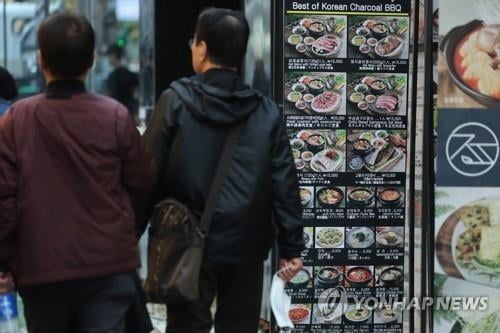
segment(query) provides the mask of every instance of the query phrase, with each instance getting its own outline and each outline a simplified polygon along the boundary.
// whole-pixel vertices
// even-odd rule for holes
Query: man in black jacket
[[[242,13],[224,9],[208,9],[199,16],[194,39],[191,43],[193,67],[197,75],[174,83],[161,97],[145,137],[159,164],[160,180],[148,207],[137,207],[138,219],[144,221],[150,216],[152,205],[162,198],[175,198],[194,211],[202,212],[229,129],[244,121],[242,133],[234,152],[228,175],[221,191],[206,245],[200,280],[201,298],[193,303],[168,306],[168,333],[209,333],[213,323],[217,333],[257,333],[262,294],[263,264],[276,237],[285,281],[291,278],[303,267],[299,256],[304,246],[297,178],[288,138],[279,111],[273,102],[244,85],[237,72],[246,52],[249,30],[248,24]],[[209,308],[217,297],[217,310],[214,321]]]

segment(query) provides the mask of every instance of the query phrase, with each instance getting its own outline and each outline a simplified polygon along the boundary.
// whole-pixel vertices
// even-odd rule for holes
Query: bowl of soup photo
[[[394,207],[400,205],[401,202],[403,198],[402,194],[398,189],[392,188],[386,188],[388,189],[383,189],[379,194],[379,199],[383,206]]]
[[[373,191],[367,188],[355,188],[350,191],[348,195],[349,203],[354,206],[361,207],[366,207],[371,205],[374,201],[374,195]]]
[[[309,137],[306,141],[307,146],[309,151],[314,152],[312,153],[317,153],[324,150],[325,148],[325,144],[326,142],[323,136],[319,134],[314,134],[310,136]]]
[[[317,199],[320,206],[326,208],[331,208],[338,207],[343,201],[344,197],[344,193],[341,189],[334,187],[327,187],[329,188],[324,188],[320,189],[317,193]]]
[[[369,154],[373,149],[373,147],[368,139],[359,139],[355,141],[354,141],[352,145],[354,153],[359,156],[365,156]]]
[[[403,272],[400,268],[396,267],[391,267],[384,269],[380,274],[380,282],[381,280],[383,286],[388,287],[394,287],[399,285],[403,282],[404,278],[404,276]]]
[[[311,279],[311,275],[309,271],[305,269],[301,269],[288,283],[289,286],[295,288],[307,288]]]
[[[370,310],[367,306],[359,304],[360,305],[352,305],[348,307],[344,315],[345,318],[348,323],[355,324],[364,324],[368,323],[370,319],[372,314],[372,310]]]
[[[355,288],[364,287],[368,287],[373,280],[373,275],[371,270],[365,267],[355,267],[348,269],[345,275],[346,280],[351,287],[357,287]]]
[[[315,287],[320,288],[331,288],[337,286],[340,282],[341,276],[341,272],[337,269],[334,267],[324,267],[319,270],[319,271],[316,277]]]

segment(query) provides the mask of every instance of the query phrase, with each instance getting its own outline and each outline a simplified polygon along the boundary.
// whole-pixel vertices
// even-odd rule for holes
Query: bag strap
[[[211,185],[207,199],[201,218],[198,232],[202,238],[206,238],[212,222],[212,218],[216,208],[220,192],[226,178],[232,159],[233,153],[240,136],[243,127],[246,121],[242,121],[231,129],[227,138],[220,158],[212,185]]]

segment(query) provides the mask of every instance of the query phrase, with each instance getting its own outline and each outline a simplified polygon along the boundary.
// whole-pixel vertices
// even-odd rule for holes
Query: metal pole
[[[416,194],[415,196],[416,154],[416,141],[417,137],[416,132],[417,113],[418,103],[417,99],[418,93],[418,61],[419,47],[418,43],[419,27],[419,1],[413,1],[414,11],[413,23],[414,25],[413,37],[412,72],[412,99],[409,134],[412,139],[410,141],[410,149],[411,155],[409,156],[410,160],[409,177],[409,191],[410,195],[408,212],[409,212],[408,220],[409,236],[409,255],[408,262],[410,279],[409,284],[409,299],[412,299],[415,295],[415,264],[415,211],[416,207],[415,202]],[[414,310],[409,310],[409,324],[411,332],[414,332],[415,322],[415,314]]]
[[[3,0],[3,25],[3,30],[4,34],[3,38],[4,50],[4,66],[6,69],[7,65],[7,61],[8,53],[7,46],[8,48],[7,37],[7,30],[8,26],[7,21],[6,4],[6,0]]]
[[[425,79],[424,104],[423,168],[423,187],[422,216],[423,220],[422,227],[423,241],[422,248],[424,280],[423,292],[425,297],[433,297],[434,293],[434,209],[434,196],[435,186],[434,163],[433,138],[433,117],[432,113],[433,107],[433,39],[432,28],[433,0],[425,0],[425,7]],[[433,307],[426,309],[423,322],[426,323],[427,332],[433,332]]]

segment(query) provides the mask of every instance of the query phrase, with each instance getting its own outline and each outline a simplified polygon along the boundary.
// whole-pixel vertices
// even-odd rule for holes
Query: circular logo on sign
[[[347,310],[348,299],[346,289],[343,287],[337,287],[324,290],[321,294],[318,301],[318,313],[323,320],[328,321],[333,321],[333,320],[341,317]]]
[[[498,160],[500,148],[499,141],[494,132],[487,126],[481,123],[474,122],[470,122],[461,125],[454,130],[449,137],[446,144],[446,155],[448,162],[453,169],[460,174],[467,177],[478,177],[486,174],[495,166]]]

